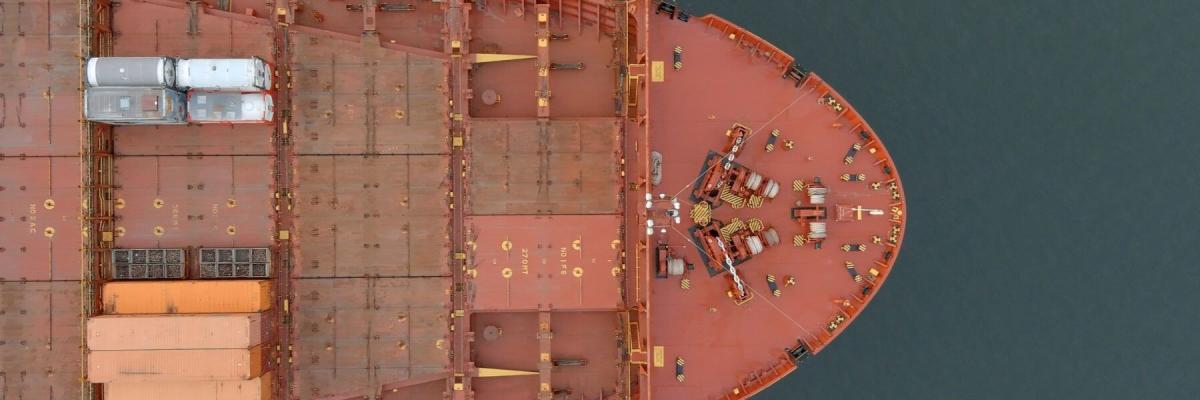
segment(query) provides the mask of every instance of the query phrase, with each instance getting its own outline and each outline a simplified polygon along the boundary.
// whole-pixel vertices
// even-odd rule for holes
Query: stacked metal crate
[[[153,249],[119,248],[111,250],[111,267],[108,278],[112,280],[146,280],[169,279],[262,279],[271,277],[271,252],[269,248],[200,248],[195,252],[180,248]],[[189,252],[194,258],[198,252],[198,261],[189,257]],[[195,265],[195,269],[188,268]]]
[[[113,249],[111,255],[112,279],[122,280],[129,279],[182,279],[185,275],[185,249]]]
[[[85,116],[87,120],[117,125],[167,125],[193,123],[269,123],[273,121],[272,72],[270,65],[261,58],[229,59],[178,59],[170,57],[97,57],[87,60],[87,87],[84,104]]]
[[[200,261],[199,266],[200,278],[265,278],[270,276],[270,252],[268,248],[201,248],[199,254]]]

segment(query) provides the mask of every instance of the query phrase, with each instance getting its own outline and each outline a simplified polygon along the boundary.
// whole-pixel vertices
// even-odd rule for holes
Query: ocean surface
[[[891,278],[863,314],[834,343],[757,399],[1200,399],[1200,115],[1200,3],[1179,1],[744,1],[682,0],[680,5],[694,14],[717,13],[773,42],[836,87],[871,123],[895,158],[906,189],[909,223],[904,246]]]

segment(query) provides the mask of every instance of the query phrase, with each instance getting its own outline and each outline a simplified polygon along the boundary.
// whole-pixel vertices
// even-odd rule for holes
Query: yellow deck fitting
[[[751,195],[748,202],[748,206],[751,208],[759,208],[763,205],[764,199],[763,197],[755,195]]]
[[[805,190],[806,186],[805,182],[802,180],[798,179],[793,181],[793,191],[796,192],[801,192]]]
[[[653,367],[663,367],[665,364],[664,356],[665,350],[665,346],[653,346]]]
[[[803,235],[794,235],[793,245],[796,247],[800,247],[804,246],[807,242],[807,238]]]
[[[720,199],[730,204],[734,208],[743,208],[746,204],[746,199],[738,196],[729,191],[728,186],[723,186],[720,191]]]
[[[736,232],[746,228],[745,223],[741,220],[737,218],[733,218],[730,223],[724,226],[720,230],[720,234],[725,240],[729,240],[732,234]]]
[[[493,368],[477,368],[478,375],[476,376],[481,378],[496,377],[503,377],[522,376],[537,375],[538,371],[529,371],[505,369]]]
[[[785,286],[794,286],[796,283],[796,278],[793,276],[789,275],[785,277]]]
[[[679,372],[675,375],[678,382],[684,382],[686,376],[682,373],[685,362],[682,357],[677,357],[676,362],[676,370]]]
[[[845,316],[841,314],[838,314],[830,321],[826,328],[830,332],[835,331],[840,325],[840,324],[846,320]]]
[[[680,282],[680,288],[684,290],[686,290],[690,289],[690,279],[688,278],[682,278]]]
[[[750,231],[755,233],[760,232],[764,229],[764,224],[759,218],[753,218],[747,221],[747,225]]]
[[[516,54],[503,54],[481,53],[471,54],[471,62],[476,63],[483,63],[500,62],[524,60],[538,58],[536,55]]]
[[[707,226],[711,221],[711,205],[706,202],[701,202],[692,207],[690,215],[694,223],[700,226]]]
[[[786,150],[791,150],[793,149],[795,145],[794,141],[789,139],[784,141],[784,146]]]

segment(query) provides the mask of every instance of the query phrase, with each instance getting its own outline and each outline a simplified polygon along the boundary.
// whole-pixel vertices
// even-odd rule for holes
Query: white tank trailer
[[[266,91],[271,89],[271,68],[263,59],[256,57],[241,59],[182,59],[178,61],[178,88],[183,89],[195,89],[209,91],[228,91],[247,92]]]
[[[188,93],[188,101],[187,110],[189,122],[198,124],[219,123],[270,123],[273,119],[273,100],[270,94],[262,92],[250,93],[198,91],[194,90]]]
[[[154,88],[144,87],[91,87],[86,89],[83,106],[86,120],[116,125],[169,125],[186,124],[186,99],[183,93],[168,88],[158,87]]]
[[[86,76],[88,85],[92,87],[176,87],[176,68],[177,60],[169,57],[95,57],[88,60],[86,67]]]

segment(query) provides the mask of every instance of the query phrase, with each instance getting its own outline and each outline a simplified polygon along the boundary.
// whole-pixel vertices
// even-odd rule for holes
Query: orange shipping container
[[[264,330],[264,315],[260,313],[239,313],[233,314],[142,315],[103,315],[87,319],[87,341],[89,350],[155,350],[178,349],[245,349],[260,344],[269,333]]]
[[[259,345],[249,349],[166,350],[93,351],[88,354],[88,381],[95,383],[126,382],[213,381],[227,381],[248,380],[261,376],[266,368],[267,357],[264,345]]]
[[[191,281],[157,281],[111,282],[104,284],[102,291],[104,314],[175,314],[204,313],[239,313],[264,311],[271,308],[272,298],[271,282],[267,280],[195,280]]]
[[[272,399],[272,374],[268,373],[261,377],[246,381],[200,382],[157,382],[135,383],[117,382],[103,384],[104,399],[112,400],[267,400]]]

